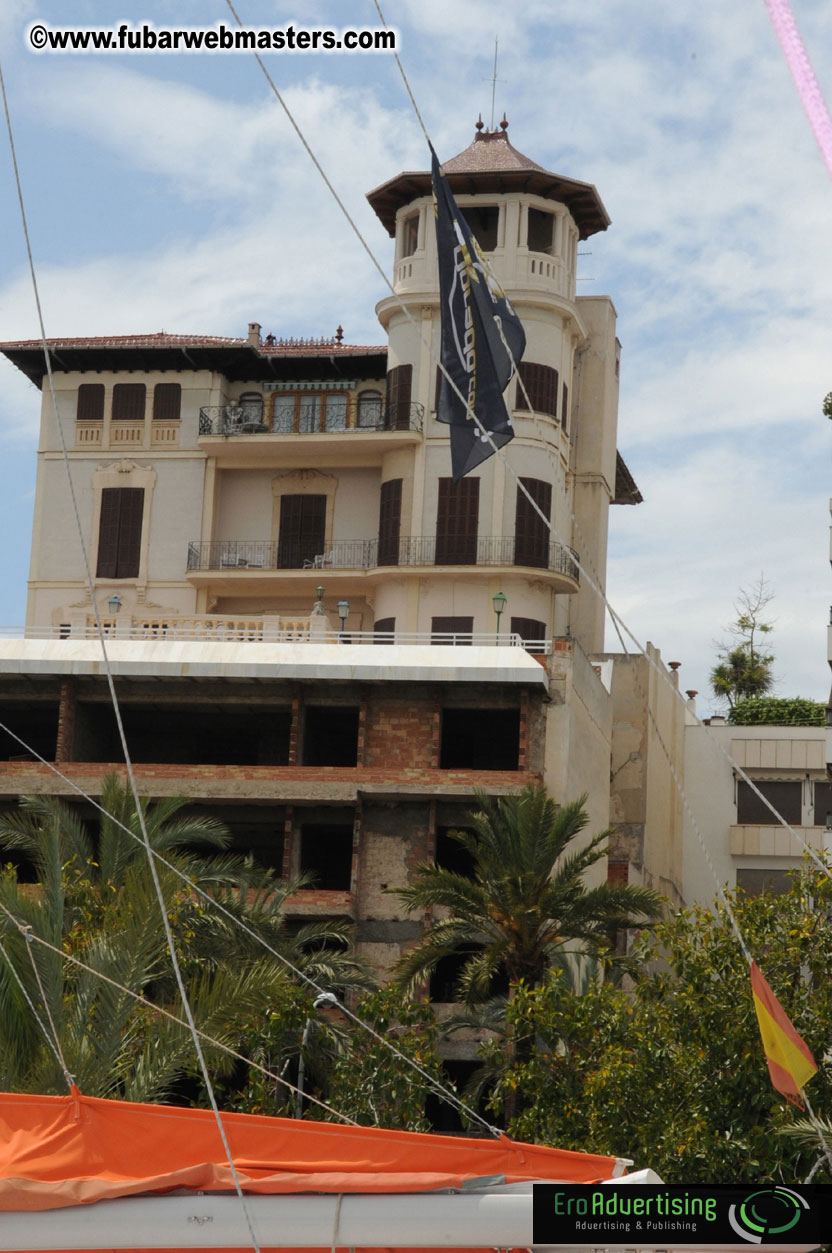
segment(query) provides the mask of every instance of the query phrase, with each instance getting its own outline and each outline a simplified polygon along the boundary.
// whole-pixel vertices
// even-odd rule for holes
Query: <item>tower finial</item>
[[[503,117],[500,123],[500,126],[504,133],[507,129],[509,125],[504,111]]]
[[[478,119],[475,125],[475,128],[478,133],[482,131],[484,126],[482,119],[481,111],[478,116]]]

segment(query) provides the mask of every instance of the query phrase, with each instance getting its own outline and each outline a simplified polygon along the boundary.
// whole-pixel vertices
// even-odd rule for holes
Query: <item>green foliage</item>
[[[832,391],[825,396],[823,403],[823,413],[827,418],[832,419]]]
[[[143,846],[106,815],[96,839],[71,807],[52,797],[24,797],[17,812],[0,816],[0,848],[25,858],[34,869],[37,885],[21,883],[12,865],[0,872],[0,936],[7,959],[0,956],[0,1086],[9,1091],[65,1092],[66,1079],[28,1004],[21,983],[44,1023],[53,1022],[70,1073],[84,1093],[143,1101],[169,1099],[187,1078],[193,1088],[196,1065],[190,1032],[155,1009],[139,1003],[137,995],[182,1017],[158,903]],[[338,978],[340,986],[368,982],[358,962],[345,951],[346,930],[333,924],[311,924],[292,936],[287,933],[283,902],[297,884],[284,884],[250,862],[223,852],[230,838],[221,823],[181,813],[186,800],[174,798],[144,808],[149,844],[201,888],[222,902],[231,917],[224,917],[190,889],[168,866],[157,864],[168,916],[198,1028],[227,1047],[240,1048],[265,1007],[286,1000],[289,977],[281,961],[263,956],[258,937],[314,977]],[[103,782],[103,808],[136,834],[141,827],[129,792],[113,777]],[[231,1075],[233,1065],[220,1049],[205,1047],[213,1075]],[[24,940],[16,922],[53,947]],[[244,934],[234,922],[244,921],[252,934]],[[68,962],[62,953],[89,968]]]
[[[735,607],[738,616],[729,629],[735,641],[718,643],[718,664],[711,670],[710,683],[715,696],[726,701],[732,709],[738,701],[763,695],[771,689],[774,681],[772,669],[774,654],[763,651],[759,645],[759,637],[771,634],[773,625],[763,620],[762,613],[774,597],[762,576],[751,589],[741,589]]]
[[[648,970],[630,990],[590,981],[583,995],[575,995],[561,975],[536,988],[521,988],[507,1010],[515,1031],[537,1040],[531,1057],[499,1057],[499,1043],[484,1046],[485,1064],[502,1069],[491,1098],[496,1112],[513,1105],[519,1112],[508,1128],[518,1138],[635,1158],[637,1166],[652,1166],[668,1183],[801,1181],[818,1155],[817,1144],[776,1134],[795,1123],[797,1113],[771,1086],[751,997],[748,967],[724,909],[711,913],[701,908],[677,914],[639,942],[637,956]],[[832,1082],[822,1062],[832,1031],[832,885],[826,875],[804,872],[785,896],[734,897],[732,902],[746,941],[778,998],[822,1067],[808,1087],[817,1111],[831,1107]]]
[[[750,697],[737,702],[730,711],[727,719],[730,724],[740,725],[824,726],[826,722],[826,705],[820,702],[803,698]]]
[[[453,831],[453,837],[468,850],[474,867],[470,878],[427,862],[416,868],[409,888],[395,890],[409,911],[440,907],[448,913],[434,921],[420,942],[404,955],[393,970],[396,978],[410,993],[423,984],[444,956],[468,952],[459,985],[460,996],[470,1005],[487,1000],[492,978],[504,971],[511,986],[539,983],[565,944],[595,954],[608,951],[610,933],[643,925],[660,915],[662,902],[657,893],[639,886],[604,883],[588,889],[583,879],[587,871],[606,856],[606,830],[573,851],[569,847],[586,826],[585,797],[559,808],[541,785],[528,785],[521,793],[495,799],[478,792],[479,809],[469,816],[473,832]]]
[[[439,1028],[429,1005],[409,1000],[391,985],[366,995],[357,1006],[356,1014],[383,1038],[378,1040],[354,1023],[328,1071],[325,1096],[335,1109],[361,1124],[420,1131],[431,1129],[425,1117],[425,1100],[429,1086],[410,1065],[398,1058],[384,1043],[385,1038],[446,1087],[453,1087],[443,1074],[437,1047]],[[321,1116],[313,1108],[311,1117]]]

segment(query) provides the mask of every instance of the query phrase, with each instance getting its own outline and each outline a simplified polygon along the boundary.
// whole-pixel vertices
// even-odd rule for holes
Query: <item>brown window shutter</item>
[[[402,479],[395,479],[382,483],[380,495],[378,553],[378,562],[379,566],[398,565],[401,518],[402,492]]]
[[[511,633],[518,636],[525,641],[545,641],[547,630],[546,623],[541,621],[523,617],[511,617]]]
[[[144,488],[108,488],[102,490],[97,571],[97,578],[136,578],[139,572],[144,496]]]
[[[137,383],[115,384],[113,391],[112,416],[113,421],[123,421],[138,422],[144,420],[145,412],[146,385]]]
[[[442,644],[450,641],[434,637],[452,635],[464,638],[456,638],[455,644],[471,644],[471,637],[473,630],[473,617],[453,616],[434,616],[431,620],[432,644]]]
[[[439,478],[436,535],[435,564],[476,564],[477,552],[479,493],[479,478],[467,476],[455,484],[450,478]]]
[[[121,489],[121,508],[119,524],[119,549],[116,578],[133,578],[138,576],[140,559],[143,509],[144,503],[144,490],[135,488]]]
[[[312,561],[324,552],[325,537],[326,495],[283,495],[281,499],[277,566],[281,568],[301,568],[305,561]]]
[[[105,390],[103,384],[81,384],[78,389],[76,421],[103,421]]]
[[[376,637],[373,642],[377,644],[390,644],[394,643],[393,636],[395,632],[395,625],[396,621],[395,617],[389,617],[376,620],[374,624],[374,630]]]
[[[116,578],[118,550],[118,526],[120,510],[120,495],[121,489],[105,488],[102,493],[100,516],[97,573],[98,578]]]
[[[522,360],[518,366],[518,372],[529,398],[533,412],[557,418],[558,388],[559,380],[558,371],[552,367]],[[518,381],[515,407],[519,410],[528,410],[528,405],[519,382]]]
[[[387,375],[387,421],[386,425],[388,429],[409,429],[412,388],[412,364],[407,363],[393,368]]]
[[[518,485],[516,500],[514,564],[548,569],[549,560],[550,532]],[[528,491],[547,519],[551,520],[552,487],[550,483],[530,478],[521,478],[520,482]]]
[[[569,398],[567,385],[564,381],[562,389],[561,423],[565,432],[568,430],[568,402]]]
[[[181,415],[181,385],[177,383],[164,383],[155,385],[153,399],[153,420],[166,421],[178,420]]]

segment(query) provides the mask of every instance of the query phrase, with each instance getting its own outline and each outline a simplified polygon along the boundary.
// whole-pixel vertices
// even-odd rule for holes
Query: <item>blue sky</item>
[[[512,143],[547,168],[597,184],[613,223],[584,246],[579,291],[613,297],[623,347],[619,442],[646,502],[612,512],[609,597],[636,635],[682,663],[680,686],[706,692],[714,639],[724,635],[738,590],[764,574],[777,598],[771,606],[779,693],[827,699],[829,424],[821,415],[822,398],[832,387],[832,250],[829,246],[832,188],[761,0],[679,0],[649,7],[640,0],[530,0],[514,12],[501,0],[388,0],[385,11],[433,142],[443,159],[468,146],[478,112],[489,122],[494,39],[500,42],[496,109],[508,113]],[[385,289],[307,158],[250,54],[33,54],[24,41],[29,23],[110,25],[122,20],[178,26],[233,20],[221,0],[111,4],[102,0],[3,0],[0,43],[49,335],[159,331],[242,335],[251,319],[278,335],[330,335],[340,322],[349,342],[383,343],[373,310]],[[401,169],[427,169],[426,145],[391,56],[285,53],[267,58],[271,72],[382,265],[391,269],[392,245],[363,199],[366,192]],[[0,625],[23,622],[40,397],[6,362],[0,368],[0,521],[4,534]],[[7,152],[0,162],[0,339],[35,336],[36,324]],[[249,25],[376,26],[371,0],[289,4],[274,0],[238,0],[241,17]],[[792,0],[796,16],[826,98],[832,98],[832,9],[827,0]]]

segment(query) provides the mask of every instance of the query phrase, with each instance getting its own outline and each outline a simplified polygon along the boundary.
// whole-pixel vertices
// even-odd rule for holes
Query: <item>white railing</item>
[[[344,644],[425,646],[429,645],[521,648],[534,655],[549,656],[552,650],[551,640],[524,640],[518,634],[487,632],[424,632],[321,629],[313,629],[310,618],[259,617],[214,615],[176,617],[169,614],[128,619],[111,617],[102,620],[103,633],[108,640],[156,640],[206,642]],[[14,628],[0,627],[0,638],[95,640],[98,634],[94,618],[87,616],[85,622],[67,626]]]

